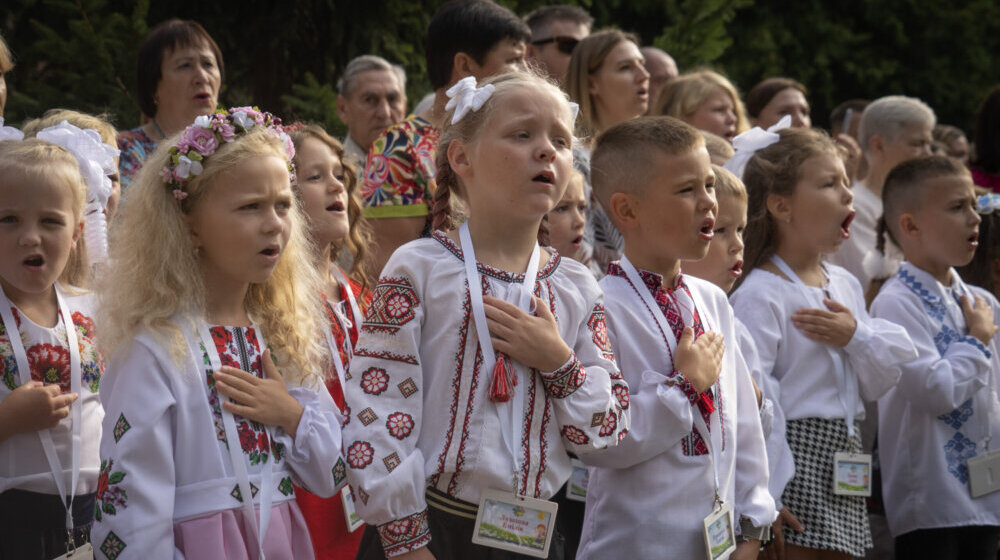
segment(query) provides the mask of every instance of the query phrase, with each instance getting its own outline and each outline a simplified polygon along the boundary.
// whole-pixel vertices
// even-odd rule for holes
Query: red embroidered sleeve
[[[394,557],[417,549],[426,546],[431,540],[426,509],[422,511],[407,517],[389,522],[379,526],[378,530],[386,557]]]
[[[587,376],[586,372],[578,358],[573,354],[567,362],[561,367],[553,372],[546,373],[540,372],[544,388],[547,394],[553,398],[564,398],[572,394],[584,384]]]

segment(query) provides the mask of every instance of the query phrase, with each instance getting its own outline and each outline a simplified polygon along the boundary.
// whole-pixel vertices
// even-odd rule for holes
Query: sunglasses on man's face
[[[573,50],[580,41],[580,40],[573,37],[565,36],[555,36],[550,38],[533,41],[530,43],[533,45],[538,46],[550,43],[555,42],[559,51],[570,56],[572,54]]]

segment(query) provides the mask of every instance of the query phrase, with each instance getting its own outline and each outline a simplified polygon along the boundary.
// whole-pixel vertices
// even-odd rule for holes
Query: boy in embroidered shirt
[[[890,238],[901,247],[906,259],[893,278],[886,283],[872,304],[871,314],[904,325],[917,348],[920,357],[904,365],[899,383],[879,400],[879,430],[884,498],[890,531],[895,538],[897,558],[970,559],[995,559],[1000,531],[1000,491],[974,498],[970,495],[971,459],[987,452],[990,434],[1000,434],[1000,412],[996,397],[1000,364],[995,337],[999,303],[987,290],[965,284],[952,267],[969,263],[977,247],[979,218],[972,181],[967,169],[943,155],[906,161],[889,172],[881,195]]]
[[[715,494],[731,506],[748,535],[772,523],[777,515],[767,488],[767,459],[752,382],[735,340],[733,313],[723,292],[708,282],[680,274],[680,261],[704,258],[711,242],[717,207],[714,192],[715,177],[702,136],[694,128],[668,116],[629,121],[610,128],[597,139],[592,162],[593,186],[598,199],[625,238],[625,259],[611,263],[601,285],[605,292],[609,338],[625,377],[630,383],[634,419],[629,437],[602,456],[584,458],[592,467],[579,558],[700,558],[706,555],[702,520],[712,512]],[[741,542],[733,558],[756,558],[759,541]],[[711,442],[702,439],[707,428]]]

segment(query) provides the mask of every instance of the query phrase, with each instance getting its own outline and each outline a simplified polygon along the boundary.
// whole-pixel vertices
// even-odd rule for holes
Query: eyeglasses
[[[573,37],[565,36],[555,36],[549,38],[532,41],[531,44],[537,46],[555,42],[559,51],[570,56],[580,40]]]

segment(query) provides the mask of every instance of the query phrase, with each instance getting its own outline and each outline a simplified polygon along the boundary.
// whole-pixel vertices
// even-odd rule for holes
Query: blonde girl
[[[293,483],[321,496],[334,495],[339,477],[340,424],[335,406],[324,386],[317,297],[322,287],[313,267],[300,266],[313,258],[290,179],[291,141],[279,130],[280,120],[247,106],[204,116],[159,147],[127,194],[129,209],[112,234],[112,267],[101,295],[102,313],[99,323],[108,333],[104,343],[111,358],[102,394],[107,413],[101,450],[102,466],[92,543],[107,558],[313,558],[307,527],[294,500]]]
[[[437,156],[437,188],[432,214],[436,233],[398,248],[383,271],[361,330],[347,382],[347,402],[353,414],[345,428],[346,457],[359,512],[368,523],[358,558],[516,558],[516,554],[471,543],[475,516],[487,491],[495,491],[521,505],[520,496],[547,501],[566,481],[572,469],[567,452],[588,453],[617,444],[628,428],[628,392],[615,365],[607,339],[601,294],[585,266],[538,247],[536,236],[543,217],[562,196],[572,171],[572,111],[564,94],[544,78],[519,71],[492,78],[479,88],[471,77],[448,91],[451,98]],[[460,197],[468,211],[468,221],[455,232],[449,210],[454,197]]]
[[[341,412],[348,413],[343,394],[343,380],[356,343],[364,309],[371,296],[367,273],[370,257],[368,249],[372,234],[363,216],[358,196],[358,180],[354,168],[345,162],[343,146],[318,126],[293,125],[285,128],[295,146],[296,182],[294,188],[307,222],[308,234],[313,243],[313,260],[316,270],[323,280],[323,298],[319,312],[326,330],[327,367],[326,386]],[[316,558],[354,560],[363,531],[348,531],[349,512],[345,510],[341,496],[323,499],[297,487],[296,497],[310,531]],[[351,264],[350,273],[346,273],[337,263],[345,255]]]
[[[873,400],[888,391],[900,377],[899,365],[915,357],[913,343],[899,326],[868,316],[859,282],[845,269],[824,263],[823,256],[833,252],[849,237],[854,201],[836,145],[824,133],[802,128],[787,128],[771,135],[768,145],[751,156],[742,177],[749,195],[747,226],[744,235],[744,274],[731,298],[737,319],[747,326],[756,350],[760,371],[771,391],[786,419],[787,440],[793,457],[795,474],[783,490],[772,485],[771,491],[780,494],[784,508],[775,527],[775,544],[791,559],[847,558],[863,555],[872,544],[863,496],[834,493],[835,456],[839,453],[861,454],[861,442],[857,427],[864,414],[862,399]],[[805,529],[800,532],[782,531],[782,519],[795,526],[795,517]]]
[[[104,363],[97,352],[91,295],[77,287],[86,282],[88,270],[83,243],[83,213],[87,190],[77,157],[63,146],[37,139],[0,141],[0,318],[0,457],[0,523],[5,528],[0,548],[1,558],[49,559],[84,545],[91,521],[99,467],[98,449],[103,413],[97,391]]]
[[[685,74],[667,83],[656,102],[656,114],[676,117],[699,129],[718,135],[731,143],[735,136],[747,130],[749,126],[744,107],[737,89],[724,75],[711,70],[702,70]]]

